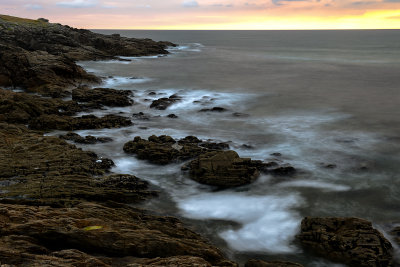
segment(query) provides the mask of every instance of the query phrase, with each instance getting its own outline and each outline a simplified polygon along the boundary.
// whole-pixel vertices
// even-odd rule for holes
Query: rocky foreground
[[[82,129],[116,128],[132,125],[131,118],[116,115],[100,116],[77,116],[77,112],[116,106],[120,107],[132,105],[135,97],[128,91],[123,92],[109,88],[91,88],[101,79],[87,73],[74,62],[78,60],[118,59],[118,56],[133,56],[167,54],[166,47],[175,44],[144,39],[125,38],[118,35],[107,36],[48,22],[44,19],[30,20],[0,15],[0,86],[24,89],[18,93],[0,88],[0,264],[15,266],[238,266],[235,262],[226,258],[221,251],[176,218],[165,216],[156,216],[145,210],[129,206],[157,197],[158,193],[145,181],[132,175],[109,173],[114,163],[110,159],[98,157],[95,153],[81,150],[74,145],[65,141],[87,144],[112,141],[111,138],[84,137],[71,132],[59,137],[43,136],[44,131],[57,130],[72,131]],[[297,169],[288,165],[242,158],[225,143],[214,143],[191,136],[176,141],[171,136],[152,136],[145,140],[138,136],[121,148],[127,153],[155,164],[182,163],[182,169],[189,179],[221,189],[249,184],[262,173],[282,177],[294,177]],[[303,221],[297,237],[299,243],[306,249],[317,255],[352,266],[394,266],[391,243],[367,221],[355,218],[315,218],[307,217]],[[267,262],[254,259],[247,262],[246,267],[267,266],[302,266],[301,264],[282,261]],[[160,110],[167,110],[170,105],[180,100],[179,96],[174,95],[153,102],[150,107]],[[399,231],[396,227],[392,232],[395,241],[399,242]],[[224,112],[220,107],[200,112]],[[144,114],[137,113],[132,117],[148,119]],[[61,100],[62,96],[71,96],[72,100]]]

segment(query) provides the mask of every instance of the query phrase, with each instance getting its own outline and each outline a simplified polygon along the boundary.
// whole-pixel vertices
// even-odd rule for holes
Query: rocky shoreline
[[[148,211],[130,206],[158,196],[158,192],[150,188],[148,182],[132,175],[110,173],[113,161],[83,150],[64,140],[85,144],[93,144],[97,142],[110,142],[108,138],[84,137],[71,132],[61,137],[44,136],[45,131],[56,130],[71,131],[85,129],[118,128],[133,125],[132,119],[118,115],[99,117],[93,115],[77,116],[81,112],[108,107],[122,107],[133,105],[133,93],[109,88],[92,88],[102,80],[88,73],[74,62],[78,60],[96,60],[109,59],[122,60],[117,56],[138,56],[168,54],[166,48],[175,44],[144,39],[125,38],[118,35],[106,36],[41,20],[30,20],[0,15],[0,240],[0,263],[14,266],[237,266],[238,264],[228,259],[221,251],[176,218],[151,215]],[[280,177],[292,177],[297,171],[290,165],[242,158],[226,144],[201,140],[194,136],[176,140],[169,136],[152,136],[146,140],[138,136],[124,145],[123,150],[134,157],[156,164],[182,163],[182,171],[196,182],[214,186],[220,190],[252,183],[261,172]],[[367,221],[355,218],[307,218],[303,219],[298,239],[305,249],[323,257],[352,266],[396,266],[391,243]],[[151,102],[150,108],[167,111],[169,106],[181,99],[177,94]],[[250,259],[245,266],[303,266],[296,263],[281,261],[268,262]],[[215,107],[201,112],[225,112],[223,108]],[[395,241],[400,243],[396,228],[392,231]],[[15,92],[10,89],[18,89],[24,92]],[[62,100],[69,95],[72,100]]]

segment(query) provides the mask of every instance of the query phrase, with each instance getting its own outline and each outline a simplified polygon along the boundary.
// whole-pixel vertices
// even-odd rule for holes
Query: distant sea
[[[386,234],[395,223],[400,223],[400,30],[300,31],[146,31],[96,30],[104,34],[118,33],[123,36],[171,41],[180,45],[170,49],[170,55],[128,59],[132,61],[112,61],[80,62],[89,71],[104,77],[104,87],[134,91],[135,106],[125,108],[114,108],[95,112],[104,114],[120,112],[126,116],[141,112],[150,115],[150,120],[136,120],[134,126],[122,129],[79,131],[83,134],[114,137],[112,144],[99,144],[89,149],[111,158],[116,162],[115,172],[131,173],[149,181],[163,192],[160,197],[145,205],[155,212],[180,217],[219,247],[232,259],[242,262],[251,258],[292,260],[311,266],[338,266],[304,252],[295,241],[301,219],[306,216],[354,216],[369,220]],[[181,173],[179,164],[156,166],[127,155],[122,150],[123,144],[136,136],[147,137],[153,134],[166,134],[176,138],[194,135],[200,138],[227,142],[241,157],[289,163],[300,171],[294,178],[278,178],[264,175],[251,185],[229,190],[215,191],[209,187],[195,183]],[[152,100],[177,93],[184,98],[165,111],[151,110],[149,106]],[[228,112],[214,113],[197,112],[201,109],[216,106],[226,108]],[[177,119],[166,118],[171,113],[178,115]]]

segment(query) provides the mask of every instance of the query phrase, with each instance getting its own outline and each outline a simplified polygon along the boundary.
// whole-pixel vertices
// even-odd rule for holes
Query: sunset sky
[[[98,29],[258,29],[357,29],[400,28],[400,0],[113,0],[0,0],[0,13],[3,14],[36,19],[43,16],[53,22],[58,22],[76,27]]]

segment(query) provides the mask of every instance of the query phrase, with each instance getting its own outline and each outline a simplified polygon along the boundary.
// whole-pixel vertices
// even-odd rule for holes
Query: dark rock
[[[76,143],[87,144],[91,144],[102,143],[111,142],[112,140],[111,138],[105,137],[101,137],[97,138],[93,136],[88,135],[90,136],[83,137],[75,133],[71,132],[65,135],[61,135],[60,138],[72,141]]]
[[[228,111],[224,108],[220,107],[214,107],[210,109],[202,109],[198,112],[223,112]]]
[[[48,22],[44,19],[38,20],[31,20],[1,15],[0,20],[0,72],[0,86],[22,87],[31,92],[37,92],[57,97],[64,96],[69,86],[77,86],[83,83],[99,83],[100,79],[88,73],[74,62],[78,60],[90,60],[115,58],[115,56],[134,56],[164,54],[168,53],[165,48],[174,44],[166,42],[155,42],[149,39],[140,39],[110,36],[94,33],[87,30],[83,30]]]
[[[133,104],[133,100],[129,97],[132,96],[132,92],[125,90],[118,90],[106,88],[96,88],[92,89],[81,87],[82,88],[77,88],[72,91],[72,98],[74,101],[91,103],[95,107],[99,108],[103,106],[120,107],[129,106]]]
[[[272,169],[270,169],[267,171],[273,175],[278,176],[291,176],[295,174],[297,172],[295,168],[291,166],[282,166]]]
[[[89,115],[78,117],[73,117],[53,115],[42,115],[30,121],[29,127],[32,129],[45,130],[51,130],[53,129],[70,131],[86,129],[116,128],[128,126],[132,125],[132,122],[128,118],[120,116],[114,115],[107,115],[103,117],[99,118],[93,115]]]
[[[260,260],[251,259],[246,262],[245,267],[303,267],[303,265],[296,263],[284,261],[268,261],[268,262]]]
[[[203,141],[194,136],[187,136],[184,138],[179,140],[178,142],[180,145],[185,144],[197,144],[202,142]]]
[[[275,152],[277,153],[273,153],[270,155],[277,157],[281,157],[282,155],[283,154],[279,153]]]
[[[160,110],[164,110],[168,108],[170,106],[176,102],[181,100],[182,99],[178,96],[174,94],[175,95],[172,95],[168,98],[160,98],[156,100],[154,100],[150,106],[150,108],[154,108]]]
[[[259,172],[256,167],[251,166],[251,159],[241,158],[238,155],[235,151],[214,151],[212,152],[204,153],[194,160],[189,163],[187,167],[190,171],[190,177],[194,180],[200,183],[210,185],[221,187],[233,187],[248,184],[255,180],[258,176]]]
[[[208,142],[204,142],[199,144],[200,147],[204,147],[208,149],[215,150],[226,150],[230,148],[228,143],[218,143]]]
[[[135,119],[142,120],[149,120],[149,116],[144,114],[143,112],[138,112],[140,113],[134,113],[133,116]]]
[[[334,261],[344,263],[350,266],[391,266],[392,262],[392,247],[389,241],[378,231],[372,227],[371,223],[365,220],[357,218],[329,218],[307,217],[302,220],[301,227],[301,232],[297,237],[305,248],[310,249],[320,255]]]
[[[149,92],[148,95],[156,95],[156,92]]]
[[[170,114],[166,116],[169,118],[178,118],[178,116],[174,114]]]
[[[394,241],[399,245],[400,245],[400,226],[395,227],[393,230],[391,230],[390,234],[394,237]]]

